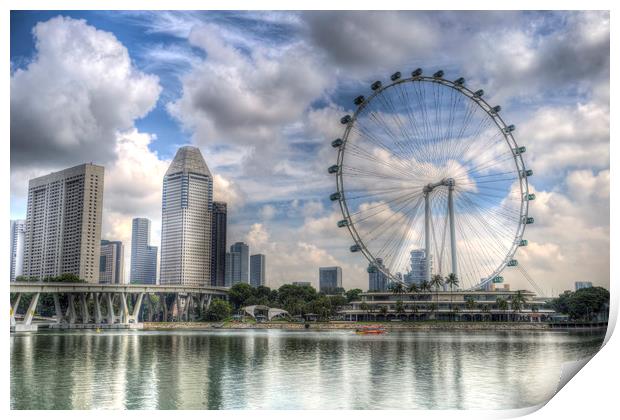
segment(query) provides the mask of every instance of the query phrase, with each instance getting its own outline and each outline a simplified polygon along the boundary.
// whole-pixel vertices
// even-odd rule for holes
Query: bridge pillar
[[[112,293],[106,293],[107,309],[107,323],[112,326],[115,322],[115,317],[113,304]]]
[[[90,315],[88,310],[87,301],[87,294],[85,293],[80,293],[80,301],[82,313],[82,323],[87,325],[90,321]]]
[[[33,296],[30,302],[27,312],[24,317],[24,325],[28,326],[31,325],[36,309],[40,295],[39,291],[33,295]]]
[[[92,296],[94,300],[94,311],[95,323],[98,324],[102,324],[103,319],[102,315],[101,306],[100,293],[93,293]]]
[[[60,298],[60,294],[58,293],[53,293],[54,304],[55,312],[56,324],[61,324],[62,323],[64,319],[63,312],[61,307]]]
[[[136,323],[138,322],[138,318],[140,309],[144,295],[144,293],[139,293],[135,303],[134,306],[132,314],[130,318],[130,320]]]
[[[68,296],[68,305],[66,317],[67,317],[69,324],[74,324],[76,323],[77,313],[75,306],[75,297],[73,293],[69,293]]]
[[[127,302],[127,295],[123,292],[121,292],[120,295],[121,304],[120,307],[121,312],[120,317],[120,323],[124,324],[128,324],[129,322],[129,312]]]
[[[22,294],[18,293],[15,301],[10,310],[10,323],[11,327],[16,325],[16,321],[15,316],[17,312],[21,298]]]

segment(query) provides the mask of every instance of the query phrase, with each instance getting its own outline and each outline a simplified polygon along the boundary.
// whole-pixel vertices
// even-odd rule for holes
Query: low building
[[[579,282],[575,282],[575,291],[586,288],[590,288],[593,287],[592,282],[580,281]]]
[[[360,294],[360,299],[352,302],[340,311],[345,320],[352,321],[380,321],[399,320],[408,321],[434,320],[481,321],[504,321],[513,320],[539,322],[548,320],[555,312],[550,309],[544,309],[542,304],[536,300],[533,292],[523,291],[495,290],[497,291],[454,291],[453,293],[444,291],[394,294],[390,292],[370,292]],[[524,301],[521,305],[513,306],[511,301],[520,293]]]

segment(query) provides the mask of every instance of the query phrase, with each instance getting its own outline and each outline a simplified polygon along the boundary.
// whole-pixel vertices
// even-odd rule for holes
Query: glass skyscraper
[[[335,291],[336,288],[342,288],[342,271],[341,267],[336,266],[332,267],[319,267],[319,288],[321,292],[329,293]]]
[[[211,262],[213,191],[213,178],[199,149],[191,146],[184,146],[178,150],[164,177],[162,199],[162,225],[160,275],[160,284],[178,284],[194,286],[206,286],[211,284]]]
[[[132,222],[131,262],[130,273],[130,283],[139,284],[156,284],[157,264],[157,247],[149,245],[150,241],[151,221],[147,218],[134,218]]]
[[[211,286],[225,286],[225,266],[226,246],[227,224],[227,204],[224,202],[213,202],[212,236],[211,247]]]
[[[226,254],[226,281],[228,287],[238,283],[245,283],[249,284],[249,246],[242,242],[238,242],[230,246],[230,252]]]
[[[264,254],[256,254],[250,256],[250,284],[255,287],[261,286],[265,286],[265,268],[266,258]]]

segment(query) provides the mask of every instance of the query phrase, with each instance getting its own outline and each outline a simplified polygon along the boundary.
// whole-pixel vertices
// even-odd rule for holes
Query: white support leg
[[[75,324],[76,322],[77,315],[75,305],[75,301],[74,299],[75,297],[73,293],[69,293],[68,296],[68,305],[66,317],[68,320],[69,324]]]
[[[17,313],[22,294],[20,292],[17,296],[16,300],[12,306],[11,305],[10,314],[10,323],[11,327],[16,325],[16,321],[15,316]]]
[[[106,295],[107,307],[107,321],[108,325],[113,325],[115,322],[114,305],[113,307],[112,293],[107,293]]]
[[[429,196],[430,192],[424,192],[425,208],[425,277],[427,282],[430,283],[431,277],[431,245],[430,230],[431,214],[430,201]]]
[[[62,308],[61,309],[60,297],[59,293],[54,293],[53,296],[54,301],[55,313],[56,323],[59,324],[63,322],[64,318]]]
[[[35,293],[31,300],[27,311],[24,317],[24,324],[27,325],[31,325],[34,316],[36,311],[36,309],[40,295],[40,293],[36,292],[38,293]]]
[[[94,311],[95,323],[97,324],[101,324],[103,319],[102,315],[101,306],[100,296],[102,296],[98,293],[93,293],[94,307]]]
[[[129,322],[129,312],[127,304],[127,295],[123,292],[122,291],[120,295],[121,303],[121,318],[120,322],[123,324],[128,324]]]
[[[458,276],[457,269],[457,258],[456,239],[455,230],[454,209],[453,196],[454,184],[454,180],[449,184],[448,197],[448,203],[449,219],[450,231],[451,251],[451,255],[452,273]]]
[[[131,319],[134,323],[138,322],[138,318],[144,295],[144,293],[139,293],[135,303],[131,317]]]
[[[87,302],[86,293],[81,293],[80,296],[80,301],[82,313],[82,323],[87,325],[90,321],[90,316],[88,310]]]

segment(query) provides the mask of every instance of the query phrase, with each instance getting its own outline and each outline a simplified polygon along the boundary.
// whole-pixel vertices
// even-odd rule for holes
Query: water
[[[382,336],[359,336],[347,331],[320,332],[267,330],[146,332],[142,331],[10,334],[11,364],[11,409],[379,409],[501,409],[527,407],[544,401],[553,396],[563,362],[577,360],[594,354],[603,342],[603,333],[532,332],[395,332]]]

